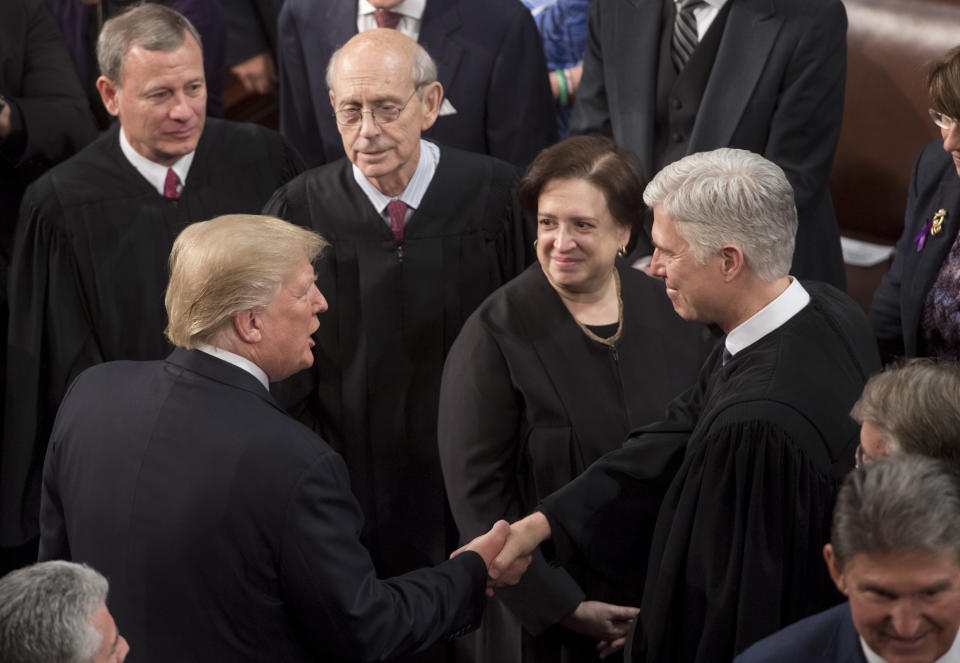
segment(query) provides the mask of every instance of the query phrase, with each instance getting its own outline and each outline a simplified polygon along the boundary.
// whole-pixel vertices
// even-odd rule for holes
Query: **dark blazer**
[[[844,275],[838,228],[828,189],[828,179],[841,126],[846,62],[846,16],[841,0],[732,0],[713,68],[702,97],[688,147],[687,154],[724,147],[742,148],[761,154],[783,168],[795,191],[800,221],[792,273],[798,277],[822,280],[842,287]],[[639,157],[649,178],[655,175],[654,130],[663,0],[599,0],[593,3],[582,77],[571,122],[571,134],[596,133],[607,135]]]
[[[819,663],[867,663],[859,640],[859,636],[853,625],[848,602],[804,619],[756,643],[735,659],[734,663],[810,663],[815,661]]]
[[[357,539],[363,518],[352,494],[343,460],[316,435],[286,415],[259,382],[246,371],[201,352],[176,349],[165,362],[109,362],[84,371],[73,384],[60,409],[45,466],[42,503],[40,559],[64,558],[87,563],[105,574],[111,583],[110,608],[132,646],[131,661],[249,661],[378,660],[415,651],[442,637],[474,626],[481,615],[486,572],[481,558],[473,553],[389,580],[378,580],[369,556]]]
[[[950,154],[943,150],[943,141],[939,139],[928,144],[920,154],[914,165],[906,208],[903,233],[898,241],[894,262],[875,293],[869,314],[885,363],[897,356],[917,356],[921,351],[919,344],[921,314],[926,298],[957,236],[960,219],[960,177]],[[926,222],[932,219],[940,208],[947,211],[940,233],[933,235],[924,229]],[[926,236],[921,250],[917,236],[922,232]]]
[[[442,115],[423,136],[449,146],[497,157],[521,167],[529,163],[539,150],[556,141],[556,122],[540,36],[529,11],[517,0],[427,0],[418,40],[436,61],[445,99],[456,109],[456,114]],[[286,0],[279,16],[278,43],[280,113],[280,132],[298,148],[310,167],[334,161],[345,155],[328,96],[324,73],[331,54],[357,33],[357,3],[353,0]]]

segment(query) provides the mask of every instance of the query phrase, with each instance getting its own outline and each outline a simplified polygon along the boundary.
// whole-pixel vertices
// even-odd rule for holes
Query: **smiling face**
[[[662,210],[659,205],[654,210],[654,222],[651,234],[655,249],[651,264],[652,273],[665,281],[667,294],[677,314],[686,320],[721,324],[723,317],[717,308],[724,298],[718,294],[717,284],[722,282],[719,255],[710,256],[704,264],[698,264],[689,244],[677,231],[676,222]]]
[[[172,51],[150,51],[137,46],[132,47],[124,58],[122,83],[118,86],[115,82],[102,76],[98,80],[97,85],[108,112],[118,117],[125,135],[131,146],[144,157],[162,165],[169,166],[196,148],[204,127],[207,98],[201,49],[192,36],[185,32],[183,45]]]
[[[547,182],[540,194],[538,204],[537,256],[542,269],[555,288],[575,292],[596,292],[605,285],[612,272],[617,251],[629,241],[630,227],[619,225],[610,213],[603,192],[584,179],[560,179]]]
[[[879,555],[856,554],[841,571],[830,551],[826,555],[831,575],[841,592],[848,597],[853,623],[870,648],[888,663],[931,663],[949,650],[960,626],[960,565],[952,553],[937,554],[925,553]]]
[[[262,341],[257,345],[255,362],[266,372],[271,381],[278,381],[311,366],[313,362],[312,350],[314,342],[311,336],[320,327],[317,315],[327,309],[327,302],[315,284],[315,274],[311,264],[305,260],[295,273],[284,282],[276,296],[258,316],[261,326]]]
[[[432,126],[436,119],[442,95],[440,83],[431,83],[418,90],[414,89],[413,66],[416,43],[395,30],[385,29],[365,32],[353,38],[340,52],[332,78],[333,87],[330,91],[330,100],[334,111],[352,109],[364,111],[360,123],[352,126],[338,125],[346,155],[375,186],[386,195],[397,195],[404,190],[415,172],[419,158],[421,133]],[[391,122],[378,124],[369,111],[383,106],[404,107],[399,117]]]

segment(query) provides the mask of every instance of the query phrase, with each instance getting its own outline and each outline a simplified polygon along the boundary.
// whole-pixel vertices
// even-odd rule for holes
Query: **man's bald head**
[[[347,157],[380,192],[391,197],[401,195],[415,172],[419,160],[421,133],[431,127],[437,119],[442,99],[442,86],[436,80],[436,65],[421,46],[398,31],[391,29],[377,29],[357,34],[332,56],[327,73],[330,101],[333,108]]]
[[[435,62],[423,47],[399,31],[389,28],[379,28],[359,33],[331,55],[326,72],[326,83],[329,90],[334,91],[336,71],[340,58],[365,60],[372,59],[380,62],[386,67],[390,63],[410,71],[412,83],[419,90],[437,80],[437,68]]]

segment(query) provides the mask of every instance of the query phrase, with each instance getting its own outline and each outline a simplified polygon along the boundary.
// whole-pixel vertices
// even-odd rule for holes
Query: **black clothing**
[[[441,561],[456,538],[446,510],[436,439],[437,409],[443,360],[467,317],[491,292],[518,273],[531,258],[533,224],[525,222],[513,192],[516,174],[514,167],[493,158],[441,146],[439,165],[420,205],[406,224],[403,243],[397,247],[389,227],[355,181],[350,163],[345,159],[308,171],[278,191],[264,211],[315,229],[332,244],[317,267],[317,284],[330,306],[320,317],[313,371],[300,373],[278,387],[281,402],[316,429],[344,457],[367,522],[364,538],[381,575],[391,575]]]
[[[633,660],[666,663],[728,661],[750,644],[794,621],[840,602],[822,562],[822,546],[828,541],[832,509],[840,481],[853,464],[859,429],[848,413],[869,375],[880,368],[876,345],[863,312],[847,296],[824,284],[806,283],[812,301],[788,321],[721,365],[722,348],[717,348],[703,368],[697,384],[670,404],[665,420],[634,432],[623,448],[605,455],[565,488],[544,500],[541,508],[550,520],[556,551],[562,560],[575,554],[594,567],[617,571],[623,582],[639,584],[646,570],[643,601],[633,643]]]
[[[356,539],[363,517],[351,493],[343,460],[318,437],[285,414],[262,385],[248,372],[202,352],[177,349],[165,361],[108,363],[86,370],[72,385],[59,412],[44,470],[41,559],[65,558],[89,564],[111,579],[110,609],[134,648],[131,660],[162,663],[185,662],[380,660],[410,652],[476,624],[482,612],[486,570],[481,557],[470,551],[433,569],[421,569],[402,577],[377,580],[369,556]]]
[[[607,452],[619,447],[630,430],[660,419],[670,400],[693,383],[712,343],[706,326],[683,321],[674,311],[661,283],[623,264],[619,267],[623,313],[622,337],[612,346],[591,339],[583,332],[537,263],[491,295],[466,322],[446,361],[441,389],[438,434],[441,460],[450,504],[464,542],[485,531],[498,519],[517,520]],[[603,572],[572,564],[563,569],[550,568],[539,555],[516,587],[499,589],[476,636],[478,661],[596,661],[596,642],[558,625],[584,599],[639,605],[639,588],[616,587],[604,581]]]
[[[56,408],[70,382],[86,367],[114,359],[159,359],[171,348],[163,334],[166,323],[164,296],[168,278],[168,255],[175,237],[186,225],[227,213],[257,213],[273,191],[303,169],[300,159],[276,133],[259,126],[208,119],[179,201],[166,200],[135,169],[121,152],[117,129],[112,130],[70,160],[47,173],[26,192],[10,273],[11,316],[5,429],[0,454],[0,542],[13,546],[36,534],[40,470]]]

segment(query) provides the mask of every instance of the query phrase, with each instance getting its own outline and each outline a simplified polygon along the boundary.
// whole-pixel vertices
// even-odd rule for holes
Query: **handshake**
[[[467,550],[476,551],[483,559],[488,569],[487,595],[492,597],[495,587],[517,584],[531,562],[533,552],[537,546],[551,536],[550,525],[543,513],[535,512],[511,525],[503,520],[497,521],[490,530],[454,552],[451,558]],[[584,600],[561,622],[563,626],[597,641],[596,651],[601,659],[623,648],[631,623],[639,611],[637,607],[616,605],[598,601]]]
[[[540,543],[550,537],[550,526],[545,516],[539,512],[535,512],[529,516],[510,525],[504,520],[497,521],[489,532],[478,537],[452,553],[451,558],[465,551],[472,550],[480,555],[488,569],[487,596],[493,596],[494,587],[517,584],[532,560],[532,553]]]

